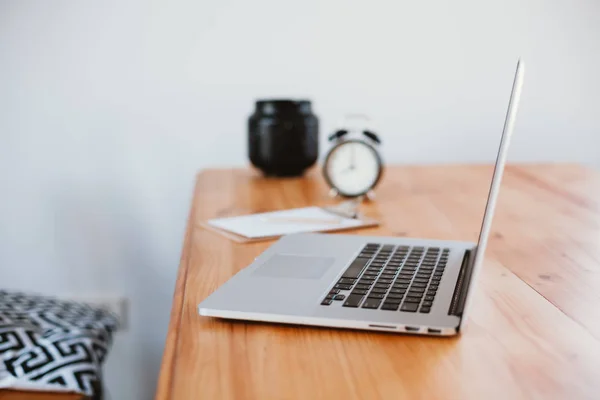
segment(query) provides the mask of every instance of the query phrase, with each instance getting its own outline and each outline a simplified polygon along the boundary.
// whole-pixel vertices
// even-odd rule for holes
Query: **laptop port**
[[[396,329],[396,327],[395,326],[383,325],[369,324],[369,327],[374,328],[392,329]]]
[[[417,332],[421,329],[419,327],[405,326],[405,330],[408,332]]]
[[[429,328],[427,329],[428,333],[435,334],[441,334],[442,332],[442,330],[440,329],[433,328]]]

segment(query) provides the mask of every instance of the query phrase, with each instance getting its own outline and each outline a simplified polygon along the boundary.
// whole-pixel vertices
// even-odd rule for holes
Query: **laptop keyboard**
[[[320,305],[328,306],[337,301],[343,301],[343,306],[355,308],[376,309],[395,311],[429,313],[432,306],[447,263],[450,250],[448,248],[400,246],[385,244],[368,243],[353,261]]]

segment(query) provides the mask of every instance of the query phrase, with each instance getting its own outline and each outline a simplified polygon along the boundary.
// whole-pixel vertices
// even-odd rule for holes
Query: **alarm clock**
[[[377,148],[381,143],[379,137],[371,130],[366,127],[357,128],[342,128],[333,133],[329,138],[333,145],[327,154],[323,166],[323,172],[325,180],[331,188],[331,194],[352,198],[363,196],[373,197],[373,190],[380,180],[383,172],[383,162]]]

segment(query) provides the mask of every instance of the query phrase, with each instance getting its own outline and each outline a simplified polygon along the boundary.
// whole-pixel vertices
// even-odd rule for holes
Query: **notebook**
[[[313,206],[293,209],[215,219],[206,221],[203,226],[239,242],[244,242],[266,240],[277,238],[281,236],[295,233],[340,231],[345,230],[377,226],[378,222],[371,219],[349,217],[325,208]]]

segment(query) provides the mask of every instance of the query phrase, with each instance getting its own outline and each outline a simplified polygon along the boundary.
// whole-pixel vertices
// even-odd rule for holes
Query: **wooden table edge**
[[[179,340],[179,330],[181,323],[182,316],[185,297],[185,284],[189,268],[189,255],[194,227],[195,206],[194,203],[198,189],[199,178],[205,171],[201,171],[195,175],[194,188],[190,205],[190,211],[188,217],[180,262],[177,274],[177,279],[174,289],[172,305],[161,365],[159,373],[155,399],[169,399],[172,392],[172,377],[173,379],[176,358],[175,355]]]

